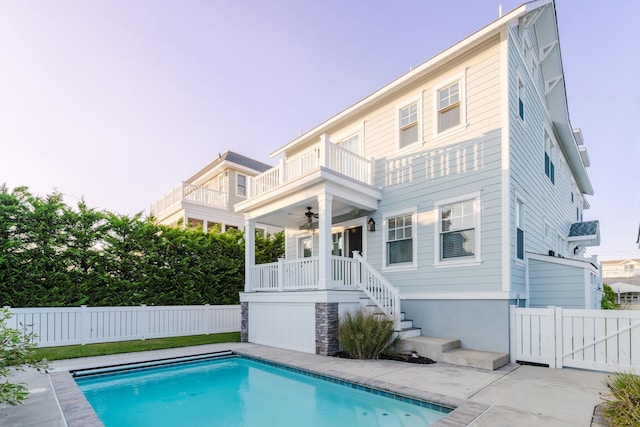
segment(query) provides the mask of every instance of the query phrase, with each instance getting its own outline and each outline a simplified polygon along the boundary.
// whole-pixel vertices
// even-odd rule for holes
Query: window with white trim
[[[360,141],[360,134],[358,133],[345,138],[341,139],[338,145],[343,148],[356,154],[361,155],[362,151]]]
[[[312,235],[307,237],[300,237],[298,240],[298,258],[305,258],[313,256],[313,239]]]
[[[460,88],[461,84],[460,80],[456,82],[438,90],[437,95],[438,125],[438,133],[440,133],[457,126],[461,124],[461,93]]]
[[[247,176],[237,173],[236,176],[236,195],[244,197],[246,197],[247,193]]]
[[[522,78],[518,77],[518,115],[520,119],[524,120],[524,107],[525,93],[525,89],[524,82]]]
[[[437,263],[444,263],[454,261],[479,261],[480,257],[479,250],[480,235],[479,228],[479,214],[480,198],[479,194],[469,196],[455,200],[436,202],[437,222]]]
[[[384,219],[385,227],[385,266],[390,267],[415,266],[416,260],[416,229],[415,212],[406,212],[389,216]]]
[[[524,260],[524,202],[521,198],[516,198],[516,209],[515,213],[516,229],[516,258],[520,260]]]
[[[415,102],[403,108],[400,108],[398,112],[399,128],[399,148],[402,149],[419,141],[419,112],[418,103]]]
[[[553,185],[555,182],[555,176],[554,153],[554,145],[552,140],[549,134],[545,128],[544,135],[544,166],[545,174],[550,180]]]

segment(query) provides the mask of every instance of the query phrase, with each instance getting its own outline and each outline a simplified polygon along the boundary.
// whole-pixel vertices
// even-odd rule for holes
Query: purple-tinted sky
[[[0,181],[11,187],[25,185],[41,196],[58,189],[71,205],[83,196],[90,206],[128,214],[148,210],[149,204],[228,148],[272,164],[268,154],[335,114],[497,18],[500,2],[506,14],[522,1],[478,0],[419,1],[343,0],[232,1],[210,0],[55,0],[0,0]],[[640,220],[640,147],[634,125],[640,119],[639,30],[640,1],[558,0],[556,5],[572,126],[582,129],[591,160],[590,175],[596,194],[589,198],[592,209],[585,211],[585,220],[600,219],[603,245],[588,252],[604,259],[640,257],[635,241]]]

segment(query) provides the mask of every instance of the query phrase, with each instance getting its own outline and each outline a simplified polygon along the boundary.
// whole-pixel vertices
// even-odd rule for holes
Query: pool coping
[[[230,352],[236,355],[273,364],[281,365],[293,369],[331,378],[340,381],[344,381],[405,397],[431,403],[454,409],[432,425],[434,427],[457,427],[466,426],[483,415],[491,406],[480,403],[386,382],[378,379],[349,374],[319,365],[313,367],[298,365],[290,360],[284,360],[276,354],[266,355],[257,355],[242,349],[234,349]],[[80,389],[73,376],[73,370],[62,370],[50,373],[52,385],[61,410],[68,427],[105,427]],[[148,362],[161,360],[150,357]],[[211,352],[212,355],[221,352]]]

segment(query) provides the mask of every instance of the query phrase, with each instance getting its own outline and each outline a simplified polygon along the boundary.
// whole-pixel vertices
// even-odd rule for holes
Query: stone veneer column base
[[[241,302],[241,342],[248,342],[248,330],[249,326],[248,324],[249,306],[249,302]]]
[[[316,323],[315,332],[316,354],[328,356],[334,356],[339,350],[338,330],[339,326],[338,303],[315,303],[315,319]]]

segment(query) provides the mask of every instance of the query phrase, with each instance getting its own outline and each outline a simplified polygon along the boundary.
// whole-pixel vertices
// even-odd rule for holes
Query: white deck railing
[[[157,217],[161,215],[183,201],[185,201],[211,207],[223,209],[227,209],[228,205],[228,200],[227,193],[207,188],[203,186],[197,186],[185,182],[175,187],[151,205],[150,212],[153,216]]]
[[[372,266],[359,254],[359,253],[355,252],[353,258],[331,256],[331,280],[334,287],[347,287],[361,290],[386,314],[393,320],[397,328],[400,324],[400,299],[398,290],[392,285]],[[277,263],[261,264],[253,267],[251,285],[248,291],[284,291],[306,289],[319,289],[319,256],[306,258],[286,260],[281,258]]]
[[[35,308],[8,308],[12,316],[6,324],[13,329],[24,329],[37,335],[36,342],[40,347],[46,347],[156,338],[240,331],[240,305],[164,306],[143,306],[130,307],[89,307],[85,306],[64,308],[43,307]]]
[[[324,138],[321,143],[290,158],[281,160],[279,165],[257,176],[250,178],[250,197],[254,197],[272,190],[280,186],[294,181],[323,167],[363,183],[373,185],[373,160],[365,158],[330,142],[328,138]]]

